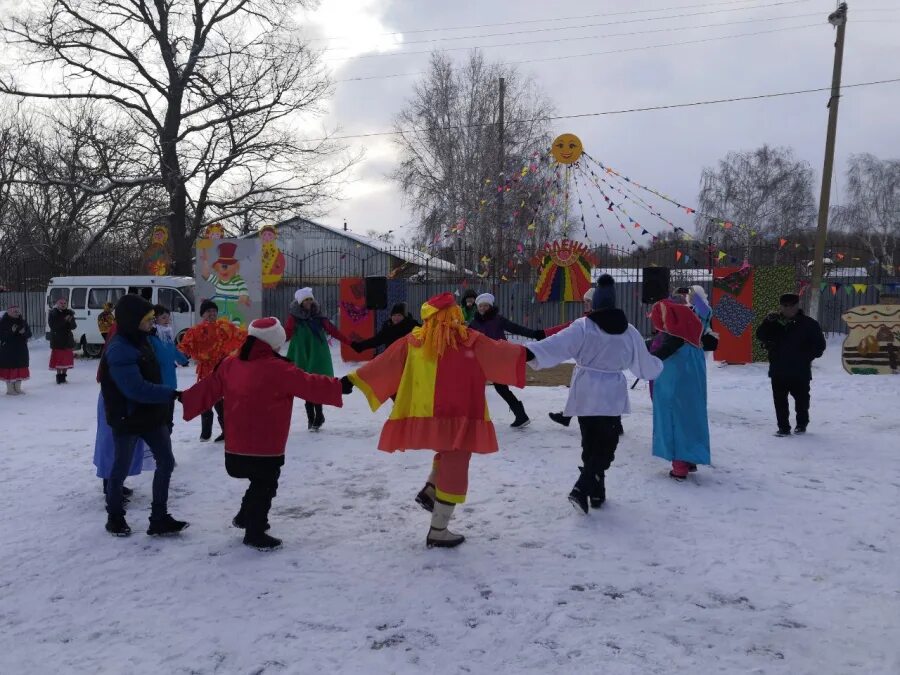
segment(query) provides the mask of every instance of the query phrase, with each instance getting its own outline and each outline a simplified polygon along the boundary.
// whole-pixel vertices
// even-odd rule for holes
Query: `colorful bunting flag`
[[[676,250],[676,262],[680,261],[683,256],[683,255],[682,251],[678,250]]]
[[[780,242],[780,247],[778,248],[783,248],[786,244],[787,243],[787,239],[782,238],[778,241]]]

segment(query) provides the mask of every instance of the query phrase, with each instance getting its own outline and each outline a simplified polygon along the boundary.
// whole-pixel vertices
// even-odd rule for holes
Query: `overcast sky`
[[[319,40],[337,83],[322,124],[347,135],[389,131],[416,78],[410,76],[340,82],[345,79],[422,72],[429,59],[428,49],[447,49],[457,61],[466,57],[466,48],[479,46],[489,59],[510,62],[642,47],[636,51],[520,64],[554,101],[561,116],[830,86],[835,34],[826,17],[837,6],[833,0],[756,0],[716,2],[705,0],[518,0],[514,2],[395,0],[325,0],[308,21],[310,35],[339,39]],[[571,132],[580,136],[587,151],[609,165],[690,205],[695,201],[701,169],[733,150],[753,149],[764,143],[790,146],[821,175],[828,96],[825,92],[756,101],[555,121],[553,133]],[[345,191],[346,199],[321,221],[338,227],[345,219],[357,233],[371,228],[407,236],[415,220],[388,175],[397,161],[390,136],[346,141],[366,152]],[[845,162],[851,153],[870,152],[884,158],[900,158],[900,83],[846,90],[840,104],[835,199],[840,199]],[[900,2],[896,0],[854,0],[850,4],[843,77],[845,84],[900,77]],[[699,44],[651,48],[647,46],[780,30]],[[662,30],[654,33],[614,37],[609,34]],[[611,232],[617,243],[629,242],[620,232]],[[590,237],[603,242],[605,236],[594,230]],[[687,215],[677,224],[692,227]],[[512,46],[488,47],[500,43],[521,43]],[[694,16],[651,20],[681,14]],[[501,24],[455,30],[449,28]]]

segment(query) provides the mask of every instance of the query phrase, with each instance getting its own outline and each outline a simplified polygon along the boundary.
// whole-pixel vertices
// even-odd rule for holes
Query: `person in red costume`
[[[250,481],[239,511],[231,523],[236,527],[245,529],[244,544],[262,550],[270,550],[280,547],[282,541],[267,534],[269,509],[276,493],[292,416],[293,398],[299,398],[325,405],[342,406],[342,386],[340,381],[332,377],[307,374],[278,354],[286,339],[285,330],[276,318],[269,317],[253,321],[238,355],[226,358],[212,374],[181,394],[185,420],[193,419],[224,398],[226,414],[225,465],[229,476]]]
[[[465,326],[461,309],[450,292],[429,299],[421,308],[422,326],[393,344],[378,357],[346,377],[344,381],[357,387],[364,393],[373,411],[396,394],[392,411],[383,428],[378,448],[386,452],[428,448],[436,454],[425,486],[416,497],[416,502],[433,515],[426,540],[427,547],[456,547],[465,540],[465,536],[449,531],[448,524],[456,504],[464,503],[467,494],[469,464],[472,454],[494,453],[498,450],[497,437],[486,405],[485,388],[487,381],[524,388],[526,355],[524,347],[492,339]]]

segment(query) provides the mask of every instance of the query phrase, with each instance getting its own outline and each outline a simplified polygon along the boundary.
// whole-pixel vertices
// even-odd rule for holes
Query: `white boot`
[[[22,388],[22,380],[18,380],[14,382],[14,386],[15,390],[18,395],[24,395],[25,393]]]
[[[6,394],[10,396],[14,396],[18,394],[17,393],[15,383],[11,381],[7,381],[6,384],[7,389]]]
[[[448,528],[449,521],[455,506],[435,499],[432,515],[431,526],[426,541],[428,548],[434,547],[451,548],[458,546],[465,541],[465,536],[451,532]]]

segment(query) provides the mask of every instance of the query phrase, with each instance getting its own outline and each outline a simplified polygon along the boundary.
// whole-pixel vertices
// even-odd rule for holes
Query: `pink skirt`
[[[61,370],[74,368],[74,350],[70,349],[52,349],[50,357],[49,366],[50,370]]]
[[[14,382],[21,380],[26,380],[30,378],[29,368],[23,368],[0,369],[0,381]]]

